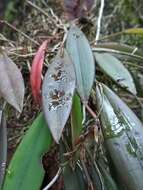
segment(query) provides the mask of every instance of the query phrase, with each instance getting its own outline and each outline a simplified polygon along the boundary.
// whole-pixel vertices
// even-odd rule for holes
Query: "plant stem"
[[[95,120],[97,119],[97,115],[96,114],[88,105],[87,103],[85,106],[87,110]]]

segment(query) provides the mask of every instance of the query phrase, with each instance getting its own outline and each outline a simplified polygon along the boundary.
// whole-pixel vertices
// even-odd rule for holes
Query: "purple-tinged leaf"
[[[75,20],[73,19],[78,18],[81,11],[81,5],[80,0],[75,0],[71,2],[71,0],[64,0],[64,3],[65,11],[67,15],[67,17],[71,20]]]
[[[58,143],[62,133],[64,127],[66,123],[70,113],[72,104],[72,98],[74,93],[75,85],[75,74],[73,65],[66,51],[64,51],[64,55],[61,56],[59,52],[52,62],[45,76],[42,89],[42,98],[43,108],[45,116],[45,118],[47,121],[48,125],[55,140]]]
[[[85,0],[85,4],[86,6],[88,11],[91,9],[95,1],[96,0]]]
[[[0,51],[0,96],[2,97],[10,104],[16,109],[20,112],[21,112],[23,107],[24,91],[24,83],[23,78],[20,71],[14,62],[8,57],[4,51]]]
[[[0,190],[2,187],[3,181],[5,173],[6,164],[7,156],[7,135],[6,122],[3,111],[1,109],[0,112]]]
[[[69,0],[64,0],[64,5],[65,11],[69,20],[73,20],[79,18],[81,18],[85,17],[92,7],[94,3],[94,0],[71,0],[73,1]]]

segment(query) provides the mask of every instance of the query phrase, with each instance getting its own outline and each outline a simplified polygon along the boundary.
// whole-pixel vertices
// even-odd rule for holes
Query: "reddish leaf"
[[[37,102],[35,103],[40,103],[41,101],[41,96],[40,92],[41,84],[41,77],[43,65],[44,64],[45,52],[48,44],[48,40],[45,40],[41,45],[38,50],[33,60],[32,65],[30,76],[30,80],[31,84],[32,92],[34,99]]]
[[[20,71],[16,65],[14,63],[6,54],[4,51],[0,51],[0,96],[2,97],[10,104],[16,109],[20,112],[21,112],[23,107],[24,92],[25,86],[24,88],[24,83],[23,78]]]
[[[64,0],[64,3],[65,11],[69,19],[72,20],[78,18],[80,18],[85,17],[92,7],[94,3],[94,0],[71,0],[73,1],[69,0]]]

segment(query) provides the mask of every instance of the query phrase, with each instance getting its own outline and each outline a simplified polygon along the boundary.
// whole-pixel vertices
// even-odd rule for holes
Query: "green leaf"
[[[40,114],[36,119],[32,125],[27,132],[22,141],[18,147],[11,161],[6,174],[6,178],[5,178],[3,190],[39,190],[45,173],[43,168],[42,165],[41,159],[43,154],[50,149],[50,146],[52,142],[51,136],[43,116],[43,114]]]
[[[54,139],[58,143],[60,138],[62,134],[63,129],[68,119],[71,110],[72,104],[72,98],[74,93],[75,87],[75,74],[73,65],[70,58],[66,52],[65,50],[63,55],[61,57],[60,52],[59,52],[49,67],[44,79],[42,91],[42,100],[44,113],[45,117]]]
[[[111,175],[104,166],[102,162],[101,164],[98,160],[98,163],[102,176],[103,177],[105,186],[107,190],[118,190],[117,186]]]
[[[80,167],[76,165],[76,167],[73,171],[72,169],[69,165],[69,164],[64,168],[63,173],[64,180],[65,190],[85,190],[86,188],[82,172],[80,168],[78,168]]]
[[[115,56],[121,58],[119,59],[128,60],[131,62],[138,63],[138,62],[142,63],[143,61],[143,56],[141,55],[130,53],[124,51],[120,51],[115,49],[105,48],[99,47],[95,47],[94,49],[93,47],[93,52],[106,53],[110,53],[114,55],[115,53]]]
[[[123,87],[127,88],[127,90],[134,94],[136,94],[136,90],[134,82],[130,73],[129,72],[119,60],[115,57],[110,54],[106,53],[95,53],[95,57],[98,64],[101,69],[110,77],[118,84]]]
[[[69,31],[67,39],[66,48],[73,61],[75,68],[77,83],[77,90],[79,94],[83,101],[88,101],[88,100],[93,83],[94,79],[95,71],[95,65],[93,56],[89,43],[87,39],[81,30],[76,26],[72,26]]]
[[[126,186],[126,189],[132,190],[137,189],[139,190],[143,188],[143,182],[142,178],[143,174],[143,126],[141,122],[128,106],[112,91],[108,87],[104,85],[99,85],[96,90],[97,98],[98,109],[102,108],[100,116],[102,129],[104,136],[106,146],[112,159],[113,163],[120,178],[120,182]]]
[[[118,52],[119,53],[123,53],[124,55],[124,53],[129,55],[133,53],[132,52],[137,48],[135,47],[129,46],[125,44],[123,44],[112,42],[108,42],[110,43],[103,43],[99,44],[101,43],[96,44],[96,48],[101,48],[102,50],[102,48],[106,50],[107,48],[107,52],[109,50],[113,51],[111,50],[115,51],[114,50]],[[142,56],[143,58],[143,53],[139,50],[137,49],[134,54],[135,55]]]
[[[71,121],[72,137],[72,142],[73,146],[74,146],[78,139],[78,138],[80,135],[82,131],[82,110],[80,98],[79,99],[78,95],[75,95],[73,99],[73,102],[71,116]]]
[[[63,142],[60,142],[60,157],[61,163],[65,165],[63,168],[62,172],[64,183],[64,190],[85,190],[87,189],[85,183],[83,175],[83,172],[80,167],[76,164],[74,170],[70,165],[70,160],[68,163],[68,158],[67,160],[65,156],[64,157],[64,153],[66,153],[66,148]]]
[[[1,109],[0,111],[0,190],[2,187],[3,181],[5,173],[6,164],[7,158],[7,135],[6,120],[4,114],[4,113]]]
[[[143,28],[130,28],[132,29],[127,29],[124,31],[123,32],[123,33],[128,34],[136,34],[143,35]]]
[[[141,69],[140,71],[138,70],[132,70],[132,73],[134,80],[137,91],[138,96],[142,97],[143,95],[143,75]]]

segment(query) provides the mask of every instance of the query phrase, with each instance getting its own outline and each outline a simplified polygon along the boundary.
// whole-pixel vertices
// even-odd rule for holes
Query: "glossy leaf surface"
[[[36,54],[33,60],[32,65],[30,76],[30,79],[32,91],[33,96],[36,103],[40,103],[41,101],[41,80],[42,70],[44,62],[46,47],[47,49],[48,40],[45,40],[41,45],[36,53]]]
[[[24,87],[24,83],[23,78],[20,71],[14,62],[8,57],[4,51],[0,51],[0,73],[1,71],[0,78],[0,96],[2,97],[10,104],[16,109],[20,112],[22,111],[23,106],[24,92],[25,88]]]
[[[75,73],[73,65],[66,51],[64,51],[64,55],[61,56],[59,52],[50,65],[48,70],[45,76],[43,84],[42,92],[43,108],[45,117],[52,134],[56,142],[58,143],[60,138],[62,134],[63,129],[66,123],[70,113],[72,105],[72,98],[74,93],[75,87]]]
[[[87,102],[91,91],[94,79],[95,73],[95,65],[93,55],[88,41],[82,31],[76,26],[72,26],[70,29],[68,34],[66,47],[69,54],[70,55],[75,67],[76,77],[77,81],[77,90],[79,94],[83,101]]]
[[[101,69],[109,76],[118,84],[123,87],[127,88],[127,90],[134,94],[136,94],[136,90],[134,82],[131,75],[124,65],[115,57],[110,54],[106,53],[98,54],[100,53],[95,53],[95,57],[98,64]]]
[[[44,153],[49,150],[51,143],[52,143],[51,136],[44,118],[42,113],[40,114],[33,123],[30,127],[19,146],[18,147],[11,161],[7,171],[6,178],[5,178],[3,190],[39,190],[44,177],[44,173],[45,173],[43,168],[41,159]]]
[[[7,157],[7,133],[6,124],[6,120],[4,116],[4,113],[1,109],[0,111],[0,190],[2,187],[3,181],[5,172]]]
[[[139,190],[143,188],[143,179],[142,181],[143,172],[143,126],[140,121],[132,111],[114,92],[104,85],[100,85],[97,89],[97,97],[98,109],[102,106],[101,117],[102,130],[103,132],[107,148],[109,152],[121,181],[126,187],[128,190],[132,190],[136,189]]]

